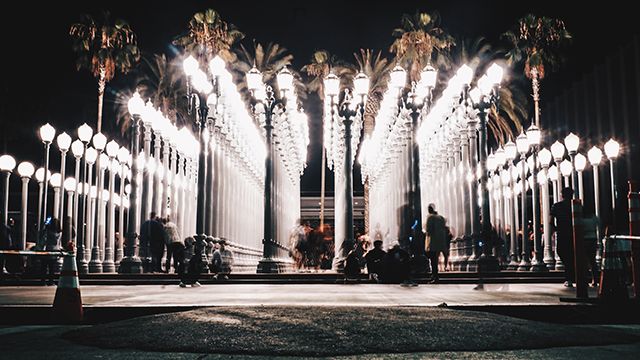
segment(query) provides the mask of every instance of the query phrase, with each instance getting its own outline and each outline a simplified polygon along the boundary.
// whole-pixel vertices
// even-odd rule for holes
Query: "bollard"
[[[640,235],[640,194],[637,190],[637,185],[635,181],[628,181],[629,189],[628,197],[629,229],[629,234],[633,236]],[[631,241],[631,262],[633,286],[633,293],[636,300],[640,300],[640,241]]]
[[[583,220],[582,211],[582,200],[573,198],[572,203],[573,242],[575,278],[576,288],[576,297],[582,299],[588,299],[588,287],[586,273],[587,269],[586,262],[586,256],[584,246],[584,242],[582,224]]]

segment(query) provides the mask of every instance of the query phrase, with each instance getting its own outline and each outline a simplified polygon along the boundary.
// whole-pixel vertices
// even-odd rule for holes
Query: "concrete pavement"
[[[91,307],[129,307],[232,306],[257,306],[261,305],[278,306],[374,306],[378,307],[391,306],[435,306],[444,303],[450,306],[525,305],[562,305],[568,303],[560,302],[559,297],[575,297],[575,290],[565,288],[560,284],[484,284],[484,290],[474,290],[475,285],[453,284],[422,285],[415,287],[403,287],[399,285],[359,284],[217,284],[204,286],[197,288],[181,288],[176,285],[94,286],[81,286],[83,305]],[[56,287],[35,286],[7,287],[0,287],[0,307],[13,306],[45,306],[53,303]],[[595,297],[595,289],[590,289],[590,296]]]

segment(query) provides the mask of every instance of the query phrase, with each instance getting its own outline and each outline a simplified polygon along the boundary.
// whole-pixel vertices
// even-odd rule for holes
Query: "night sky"
[[[44,5],[34,5],[30,2],[16,2],[1,12],[3,70],[0,82],[0,153],[11,153],[20,160],[37,161],[41,156],[41,145],[35,134],[35,129],[46,122],[75,135],[74,129],[84,122],[95,125],[97,94],[95,81],[88,71],[77,72],[68,31],[70,25],[83,13],[98,14],[101,9],[109,10],[113,16],[126,19],[137,34],[139,47],[146,52],[173,54],[171,39],[184,31],[192,14],[210,7],[219,11],[225,20],[236,25],[246,36],[244,43],[249,47],[253,38],[264,44],[273,41],[285,46],[295,57],[294,64],[297,69],[307,63],[314,50],[326,49],[346,60],[353,61],[352,54],[360,48],[380,49],[387,51],[392,41],[391,32],[398,25],[402,13],[414,13],[416,9],[440,11],[442,19],[441,26],[454,36],[474,39],[482,35],[492,41],[515,24],[518,18],[528,13],[562,18],[575,40],[566,53],[567,62],[560,72],[551,75],[542,83],[543,99],[552,97],[619,48],[638,34],[637,19],[628,2],[610,1],[595,7],[583,2],[555,1],[395,1],[389,2],[367,1],[200,1],[158,2],[160,1],[100,1],[101,6],[84,1],[49,2]],[[307,171],[302,181],[302,190],[317,193],[320,187],[320,119],[316,106],[306,106],[311,120],[311,145]],[[121,92],[130,92],[135,84],[133,75],[116,77],[108,86],[105,102],[104,133],[117,133],[114,117],[114,97]],[[358,173],[353,181],[357,191],[362,189]]]

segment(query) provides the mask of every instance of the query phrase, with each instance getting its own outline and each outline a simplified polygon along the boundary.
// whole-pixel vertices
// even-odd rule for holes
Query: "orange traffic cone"
[[[79,279],[75,257],[73,253],[64,256],[62,268],[53,304],[53,317],[56,322],[73,323],[81,322],[83,317],[83,311],[81,295],[79,287]]]

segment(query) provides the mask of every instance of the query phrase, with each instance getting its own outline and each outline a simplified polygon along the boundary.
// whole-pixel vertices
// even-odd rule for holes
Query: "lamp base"
[[[259,261],[257,268],[257,273],[283,273],[286,267],[282,261],[278,261],[271,258],[264,258]]]
[[[118,272],[122,274],[138,274],[143,273],[143,269],[141,260],[138,256],[128,257],[128,256],[123,258],[120,262],[119,269],[118,267]]]

